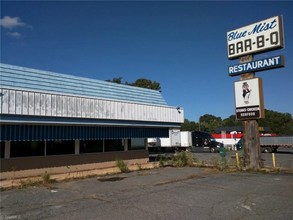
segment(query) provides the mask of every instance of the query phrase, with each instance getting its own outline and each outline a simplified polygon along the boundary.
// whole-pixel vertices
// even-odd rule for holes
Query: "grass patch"
[[[18,188],[26,188],[32,186],[37,186],[41,185],[41,181],[40,180],[32,179],[28,179],[24,180],[20,180],[20,184],[19,184]]]

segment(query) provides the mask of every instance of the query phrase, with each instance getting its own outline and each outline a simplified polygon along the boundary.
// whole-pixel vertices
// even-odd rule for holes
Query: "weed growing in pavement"
[[[194,164],[194,158],[192,153],[190,152],[184,151],[180,151],[182,152],[176,152],[172,158],[172,164],[174,167],[178,167],[193,166]]]
[[[227,159],[226,158],[222,158],[218,160],[218,162],[217,169],[221,171],[223,171],[229,168],[227,161]]]
[[[41,174],[41,179],[42,177],[43,184],[47,184],[52,182],[51,177],[49,173],[48,174],[46,170],[45,173]]]
[[[21,188],[25,188],[31,186],[35,186],[40,185],[40,181],[38,180],[31,179],[28,179],[24,180],[20,180],[20,185],[17,187]]]
[[[42,174],[41,173],[40,178],[32,179],[31,178],[24,180],[20,180],[20,184],[19,187],[22,188],[32,186],[44,185],[49,184],[55,182],[55,180],[52,180],[50,174],[45,171],[46,172]]]
[[[212,156],[210,160],[208,162],[210,166],[214,167],[218,167],[219,163],[219,158],[216,156]]]
[[[162,167],[169,165],[170,165],[169,160],[167,157],[163,156],[161,158],[160,156],[159,162],[159,166]]]
[[[137,164],[138,168],[138,170],[143,170],[142,165],[141,164]]]
[[[207,167],[207,162],[204,160],[201,161],[196,163],[196,167]]]
[[[194,166],[194,163],[199,160],[190,152],[184,151],[180,151],[182,152],[177,152],[171,157],[173,158],[168,158],[164,156],[160,157],[159,162],[159,166],[162,167],[171,166],[175,167],[179,167]]]
[[[124,172],[129,172],[129,169],[126,163],[122,160],[118,160],[116,161],[116,165],[120,170],[121,172],[126,173]]]

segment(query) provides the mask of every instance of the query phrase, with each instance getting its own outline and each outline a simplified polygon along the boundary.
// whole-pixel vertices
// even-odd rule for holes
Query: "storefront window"
[[[45,142],[43,141],[11,141],[10,156],[11,158],[16,157],[21,157],[40,156],[44,156]],[[1,147],[2,149],[2,145],[1,143]]]
[[[103,140],[82,140],[84,141],[80,141],[80,153],[88,153],[99,152],[103,152]]]
[[[145,139],[143,138],[132,138],[134,139],[129,139],[128,142],[128,150],[137,150],[146,149],[145,144]]]
[[[0,158],[4,158],[5,146],[5,142],[3,142],[5,141],[1,142],[0,149]]]
[[[70,154],[74,154],[75,148],[75,142],[74,140],[72,141],[47,141],[46,150],[46,155],[57,155]]]
[[[122,143],[122,139],[117,139],[113,140],[105,140],[104,142],[105,148],[105,152],[116,151],[124,151],[124,147]]]

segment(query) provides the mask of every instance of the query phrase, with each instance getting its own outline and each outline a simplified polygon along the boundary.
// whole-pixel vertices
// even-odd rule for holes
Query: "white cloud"
[[[22,20],[18,17],[14,17],[6,16],[0,19],[0,26],[5,27],[3,28],[11,29],[19,27],[23,27],[32,28],[32,26],[25,23],[21,21]]]
[[[7,32],[7,35],[13,38],[18,39],[22,37],[22,35],[18,32]]]

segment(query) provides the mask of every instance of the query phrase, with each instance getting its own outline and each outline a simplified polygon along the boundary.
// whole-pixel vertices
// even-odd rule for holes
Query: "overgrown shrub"
[[[190,152],[184,151],[180,151],[182,152],[176,152],[172,158],[172,162],[173,166],[178,167],[192,166],[194,165],[194,161],[193,154]]]
[[[118,160],[116,161],[116,165],[120,170],[122,172],[129,172],[129,169],[126,163],[122,160]]]
[[[163,156],[162,155],[159,159],[159,166],[162,167],[169,165],[170,165],[169,160],[167,157]]]

